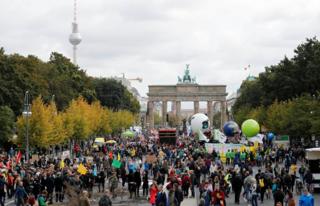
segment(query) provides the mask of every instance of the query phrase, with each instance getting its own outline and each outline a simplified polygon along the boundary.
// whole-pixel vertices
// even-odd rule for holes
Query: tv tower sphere
[[[69,42],[74,46],[75,46],[81,43],[82,38],[79,32],[78,31],[78,27],[77,23],[73,22],[72,25],[72,32],[69,37]]]

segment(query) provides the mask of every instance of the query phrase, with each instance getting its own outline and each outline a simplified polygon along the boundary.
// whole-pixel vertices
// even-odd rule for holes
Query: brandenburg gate
[[[170,100],[176,107],[175,114],[179,120],[180,119],[181,107],[181,102],[186,101],[193,101],[194,105],[194,113],[199,113],[199,102],[203,101],[207,102],[207,116],[212,123],[213,115],[213,102],[220,102],[221,119],[221,123],[222,127],[227,120],[226,111],[226,85],[201,85],[197,84],[195,78],[191,78],[190,75],[189,65],[187,65],[183,78],[178,77],[178,83],[175,85],[149,85],[148,100],[147,118],[147,122],[150,128],[154,128],[154,102],[162,102],[162,125],[165,126],[166,120],[167,108],[167,104]]]

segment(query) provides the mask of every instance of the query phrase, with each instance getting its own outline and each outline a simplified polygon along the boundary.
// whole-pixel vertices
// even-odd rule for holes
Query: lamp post
[[[29,95],[29,91],[26,91],[25,93],[24,102],[24,106],[23,115],[26,119],[26,162],[29,163],[29,118],[32,114],[32,112],[30,110]]]

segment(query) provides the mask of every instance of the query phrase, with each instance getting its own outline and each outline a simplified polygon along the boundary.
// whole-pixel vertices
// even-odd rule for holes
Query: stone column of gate
[[[176,101],[174,100],[172,101],[171,102],[171,111],[173,115],[176,115]]]
[[[208,117],[210,122],[212,123],[213,118],[212,114],[212,110],[213,104],[212,106],[212,101],[207,101],[207,115]]]
[[[222,128],[227,120],[226,107],[226,101],[222,101],[220,102],[221,104],[221,128]]]
[[[199,101],[194,101],[194,114],[199,113]]]
[[[147,107],[148,113],[148,115],[147,120],[149,125],[149,129],[153,129],[154,127],[154,110],[153,112],[154,108],[154,103],[153,101],[149,101],[148,104],[148,109]]]
[[[176,106],[176,116],[179,123],[180,125],[180,121],[181,109],[181,101],[177,101],[175,102]]]
[[[167,101],[162,101],[162,126],[166,126],[166,122],[167,112]]]

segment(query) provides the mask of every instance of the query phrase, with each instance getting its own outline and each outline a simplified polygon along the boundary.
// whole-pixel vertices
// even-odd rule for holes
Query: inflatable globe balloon
[[[191,118],[191,128],[194,133],[197,133],[198,131],[202,132],[202,133],[210,130],[210,124],[209,119],[205,114],[201,113],[196,113],[198,114],[194,114]]]
[[[273,134],[275,133],[269,132],[267,135],[268,140],[271,141],[272,141],[275,135]]]
[[[228,137],[232,137],[237,133],[239,132],[239,127],[237,123],[233,121],[229,121],[225,123],[223,127],[224,134]]]
[[[242,124],[241,128],[244,135],[248,138],[255,136],[259,133],[260,129],[260,127],[257,121],[256,121],[252,119],[247,119],[249,120],[244,121]]]

